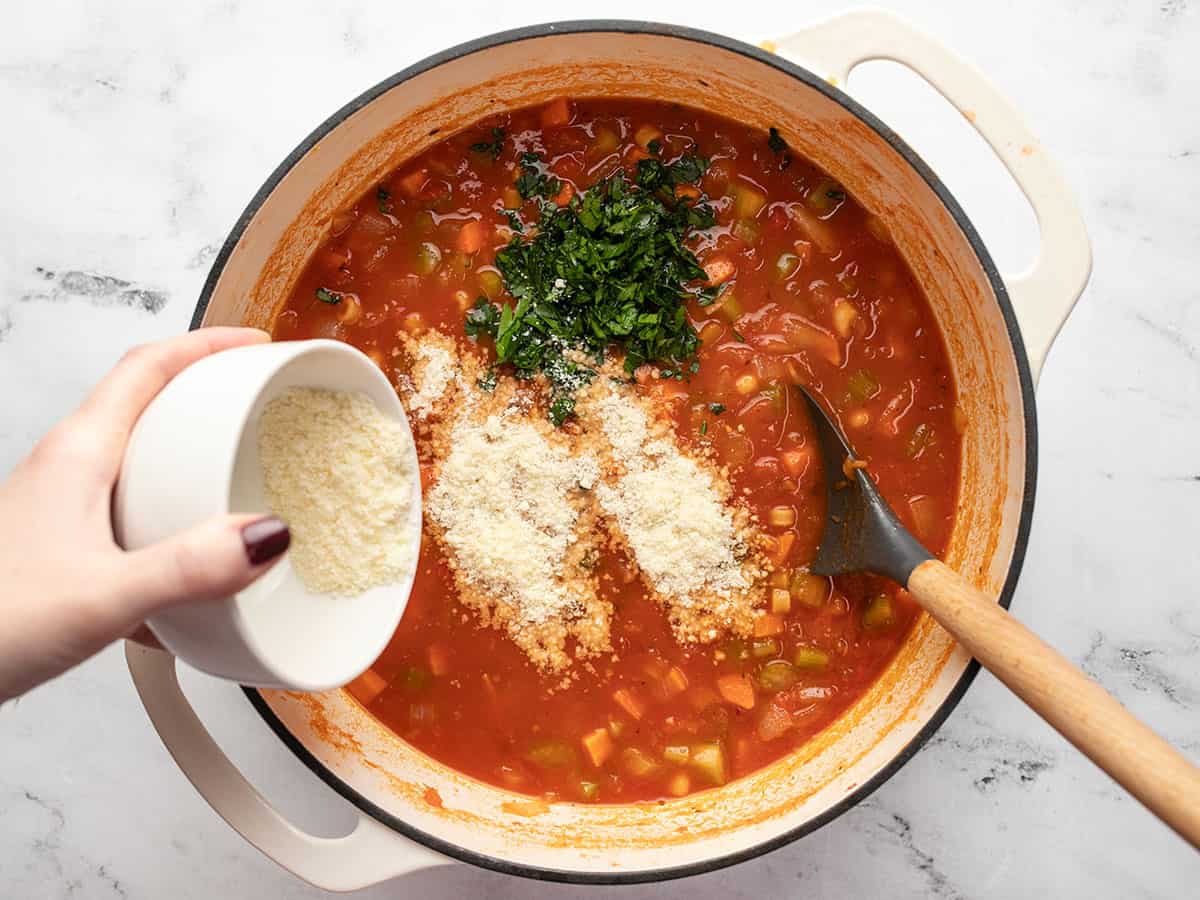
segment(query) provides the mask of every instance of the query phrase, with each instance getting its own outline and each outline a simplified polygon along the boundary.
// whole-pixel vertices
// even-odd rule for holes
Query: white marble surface
[[[0,103],[8,123],[0,148],[0,470],[6,471],[129,345],[184,328],[216,247],[266,174],[318,121],[365,87],[430,52],[507,26],[600,13],[683,22],[758,41],[836,11],[836,3],[779,6],[690,2],[476,3],[424,6],[419,16],[400,3],[66,3],[42,0],[9,8],[0,35]],[[1197,548],[1200,461],[1200,4],[1190,1],[963,4],[946,1],[897,4],[898,10],[976,63],[1022,109],[1077,191],[1093,236],[1096,264],[1091,285],[1051,354],[1040,388],[1041,470],[1033,539],[1013,609],[1193,757],[1200,753],[1200,560]],[[683,882],[623,890],[639,897],[1195,897],[1200,859],[985,674],[927,748],[867,802],[800,843],[733,869]],[[318,893],[287,876],[241,841],[198,799],[153,735],[115,648],[0,712],[0,896],[17,898],[310,897]],[[852,83],[947,176],[1007,269],[1027,260],[1036,244],[1029,217],[976,158],[937,138],[942,125],[922,112],[922,99],[878,67]],[[351,819],[346,807],[284,752],[234,689],[196,678],[193,694],[234,758],[301,824],[334,832]],[[583,890],[525,882],[457,865],[376,889],[369,897],[565,897]]]

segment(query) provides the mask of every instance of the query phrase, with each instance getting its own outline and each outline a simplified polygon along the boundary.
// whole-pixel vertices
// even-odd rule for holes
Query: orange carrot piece
[[[421,168],[411,172],[404,176],[399,180],[400,185],[403,192],[410,197],[416,197],[426,182],[428,177],[427,169]]]
[[[572,185],[564,179],[561,183],[561,189],[554,198],[554,203],[560,207],[565,207],[574,195],[575,191]]]
[[[467,221],[460,229],[456,241],[456,249],[467,254],[473,254],[479,251],[482,245],[484,236],[484,229],[482,223],[477,220]]]
[[[625,688],[620,688],[613,693],[613,700],[629,715],[636,720],[640,720],[644,717],[645,711],[645,703],[631,691]]]
[[[754,708],[755,702],[755,694],[753,686],[747,677],[739,674],[727,674],[719,677],[716,682],[717,689],[723,699],[732,704],[748,710]]]
[[[558,98],[546,104],[541,113],[541,122],[544,127],[563,125],[568,124],[572,115],[569,101],[565,98]]]
[[[450,671],[451,665],[451,655],[447,646],[441,643],[434,643],[429,646],[427,652],[430,670],[434,676],[441,676],[446,674]]]
[[[699,188],[694,185],[688,184],[677,184],[674,188],[674,194],[676,198],[694,201],[699,200],[701,196],[701,192]]]
[[[388,685],[387,681],[373,669],[368,669],[348,685],[350,693],[363,705],[368,705],[376,699]]]
[[[599,768],[610,758],[615,748],[611,736],[606,728],[598,728],[582,736],[581,741],[585,751],[594,766]]]

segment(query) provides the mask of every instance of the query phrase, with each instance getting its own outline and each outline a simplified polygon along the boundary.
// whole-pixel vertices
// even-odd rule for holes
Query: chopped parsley
[[[317,300],[326,304],[335,305],[341,302],[343,298],[342,294],[327,288],[321,287],[316,290],[315,295]]]
[[[698,433],[702,436],[706,435],[708,428],[708,421],[703,419]]]
[[[378,209],[381,214],[390,215],[392,211],[391,196],[389,191],[382,187],[378,187],[376,193],[377,203]]]
[[[661,142],[657,139],[651,139],[647,145],[647,151],[651,154],[655,156],[661,155],[662,147]]]
[[[553,198],[560,192],[562,184],[556,177],[547,174],[545,165],[538,153],[529,152],[522,154],[520,162],[521,173],[517,179],[515,186],[522,199],[527,200],[537,197],[549,200]]]
[[[742,343],[746,343],[745,337],[736,329],[731,329],[732,334],[737,341]]]
[[[491,131],[492,140],[478,142],[470,145],[470,151],[488,155],[492,159],[496,161],[503,151],[505,132],[502,128],[494,127]]]
[[[574,392],[594,378],[595,370],[565,355],[568,350],[581,351],[601,363],[610,344],[624,351],[627,374],[648,362],[663,363],[662,377],[682,378],[684,369],[696,373],[699,338],[685,316],[684,301],[701,293],[688,284],[706,277],[696,257],[683,243],[693,231],[714,225],[714,212],[704,199],[693,204],[675,200],[673,185],[700,181],[708,164],[698,157],[684,157],[667,165],[656,159],[641,159],[632,182],[620,171],[575,197],[562,209],[543,203],[533,238],[516,237],[496,255],[496,264],[515,303],[497,307],[481,297],[466,313],[465,330],[470,337],[488,336],[494,339],[498,363],[511,365],[520,379],[543,373],[552,384],[549,418],[557,427],[574,413]],[[523,196],[554,197],[560,184],[543,173],[538,154],[524,154],[517,187]]]
[[[517,210],[505,209],[501,212],[507,220],[511,229],[518,234],[524,233],[524,224]]]
[[[710,412],[714,415],[720,415],[727,409],[723,404],[716,402],[711,402],[708,406]]]

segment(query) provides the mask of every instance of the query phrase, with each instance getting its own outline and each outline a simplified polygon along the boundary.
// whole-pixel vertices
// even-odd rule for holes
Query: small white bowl
[[[130,439],[114,498],[114,527],[118,542],[130,551],[158,542],[214,516],[230,513],[268,513],[257,450],[257,422],[267,403],[288,388],[306,386],[368,394],[382,412],[409,427],[405,412],[387,378],[367,356],[346,344],[328,339],[264,344],[231,349],[200,360],[173,379],[145,410]],[[375,588],[351,598],[309,593],[285,557],[255,584],[226,600],[185,604],[155,615],[146,623],[164,647],[199,670],[247,685],[317,691],[339,687],[361,674],[383,651],[401,618],[411,590],[421,529],[421,491],[419,478],[414,478],[410,520],[395,539],[414,542],[414,571],[401,583]],[[410,444],[412,471],[418,471],[415,450]]]

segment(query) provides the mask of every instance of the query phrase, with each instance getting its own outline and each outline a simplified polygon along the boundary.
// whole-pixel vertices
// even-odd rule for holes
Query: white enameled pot
[[[946,561],[1007,604],[1020,570],[1032,509],[1036,454],[1033,384],[1051,342],[1088,279],[1091,252],[1080,215],[1059,174],[1016,113],[972,68],[889,14],[860,11],[779,40],[775,55],[714,34],[641,22],[585,22],[538,26],[475,41],[427,59],[363,94],[318,128],[272,175],[237,224],[215,264],[192,324],[268,325],[336,212],[399,164],[451,132],[486,115],[563,96],[648,97],[697,106],[763,129],[779,125],[798,152],[827,170],[886,225],[923,288],[943,331],[966,415],[960,500]],[[361,810],[357,828],[341,839],[314,838],[286,822],[224,757],[180,692],[171,657],[131,646],[127,656],[139,693],[166,746],[203,796],[243,836],[282,866],[321,888],[348,890],[456,859],[515,874],[577,882],[647,881],[698,873],[752,857],[810,832],[864,798],[907,760],[944,720],[978,669],[940,628],[924,616],[885,674],[843,718],[796,752],[748,778],[664,804],[601,806],[539,804],[457,774],[404,744],[340,691],[309,695],[246,691],[266,721],[310,769]],[[918,72],[965,114],[1011,172],[1035,210],[1041,234],[1040,254],[1029,272],[1002,278],[962,210],[924,163],[889,128],[836,88],[855,65],[878,57],[895,60]]]

